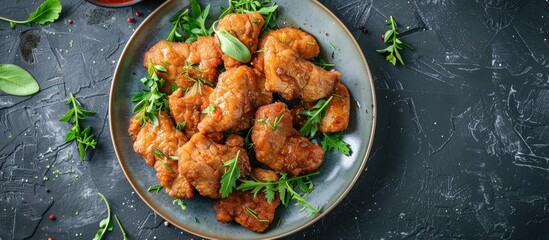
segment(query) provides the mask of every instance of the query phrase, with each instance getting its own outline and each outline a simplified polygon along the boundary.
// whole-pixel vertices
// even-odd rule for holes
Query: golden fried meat
[[[209,97],[213,90],[211,87],[204,85],[200,87],[197,85],[196,87],[192,88],[185,94],[183,89],[179,88],[168,97],[170,113],[171,113],[176,123],[185,123],[183,130],[186,136],[190,138],[194,133],[198,132],[198,124],[205,115],[201,111],[209,106]]]
[[[287,27],[282,29],[272,30],[266,33],[261,39],[259,45],[259,49],[265,48],[265,44],[268,37],[273,37],[277,39],[283,43],[287,45],[292,49],[295,50],[300,57],[307,60],[311,60],[319,55],[320,51],[320,48],[318,43],[314,37],[308,33],[298,28]],[[260,51],[255,56],[252,61],[252,65],[257,69],[262,72],[264,68],[264,53]]]
[[[291,112],[286,107],[284,103],[276,102],[259,108],[256,113],[256,119],[251,136],[255,151],[256,159],[276,171],[288,173],[289,175],[296,176],[312,172],[320,167],[324,159],[324,150],[318,145],[313,143],[308,139],[299,135],[296,129],[293,128]]]
[[[199,131],[204,134],[214,132],[223,132],[229,130],[238,131],[250,128],[253,121],[253,113],[256,108],[256,102],[261,94],[256,82],[258,78],[253,70],[246,66],[241,66],[226,71],[219,76],[218,84],[210,96],[210,106],[207,114],[204,118],[198,125]]]
[[[270,91],[276,92],[286,99],[291,100],[296,98],[300,98],[305,102],[313,102],[328,96],[333,92],[334,88],[340,81],[340,73],[334,70],[327,71],[300,57],[298,53],[290,48],[285,44],[273,37],[267,37],[264,49],[264,53],[266,82],[265,88]]]
[[[245,14],[229,14],[220,20],[217,27],[218,31],[222,29],[226,31],[232,35],[240,40],[249,50],[251,54],[254,54],[257,49],[259,40],[259,36],[262,28],[265,22],[262,16],[256,12]],[[225,68],[228,69],[242,65],[244,64],[223,53],[223,59]]]
[[[216,199],[221,197],[220,190],[220,180],[227,167],[223,166],[223,163],[232,159],[238,154],[238,166],[242,176],[247,177],[251,170],[250,163],[245,149],[240,146],[233,146],[215,143],[213,140],[200,133],[196,133],[185,145],[180,148],[177,155],[179,160],[179,171],[201,195]],[[242,142],[244,140],[234,139],[230,138],[242,138],[237,135],[232,135],[227,142],[232,143]]]
[[[258,193],[256,197],[249,191],[235,191],[226,198],[217,200],[214,204],[214,208],[218,221],[224,223],[235,221],[241,225],[255,232],[263,232],[269,225],[273,221],[276,208],[280,205],[280,199],[278,195],[269,203],[264,193]],[[257,179],[262,180],[269,180],[274,181],[278,180],[278,177],[274,171],[256,168],[252,169],[253,176]],[[256,216],[253,215],[255,212]]]
[[[221,51],[215,41],[215,37],[199,37],[195,42],[189,43],[171,42],[166,40],[162,40],[149,49],[145,54],[143,62],[146,69],[151,61],[155,65],[159,65],[163,66],[167,69],[166,73],[158,71],[158,76],[166,80],[161,90],[164,92],[171,93],[172,84],[176,84],[181,88],[185,88],[191,86],[199,79],[215,84],[217,73],[217,67],[223,63],[221,56]]]

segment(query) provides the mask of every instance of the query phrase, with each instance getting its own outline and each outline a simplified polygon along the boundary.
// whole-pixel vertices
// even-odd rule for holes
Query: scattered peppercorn
[[[382,41],[383,39],[384,41],[385,36],[383,33],[381,36]]]
[[[52,222],[53,221],[57,218],[52,214],[49,216],[49,218]]]
[[[138,17],[142,16],[141,15],[141,13],[139,12],[135,12],[135,16]]]
[[[67,22],[69,24],[73,24],[73,20],[72,19],[68,19]]]
[[[133,23],[134,19],[130,17],[127,19],[128,24],[129,23]]]

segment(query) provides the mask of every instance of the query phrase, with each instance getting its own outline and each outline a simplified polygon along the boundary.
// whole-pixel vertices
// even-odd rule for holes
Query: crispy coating
[[[215,106],[213,110],[205,116],[203,120],[198,125],[199,131],[204,134],[214,132],[223,132],[229,130],[240,131],[251,127],[253,120],[253,113],[256,108],[256,102],[260,94],[257,84],[257,77],[254,71],[250,68],[246,66],[241,66],[229,70],[223,73],[219,76],[219,81],[217,86],[209,97],[210,105]]]
[[[185,145],[180,148],[177,155],[179,159],[179,172],[186,177],[191,184],[201,195],[216,199],[221,197],[220,191],[220,180],[227,167],[223,167],[223,163],[232,159],[238,154],[238,166],[242,176],[247,177],[251,170],[250,163],[245,149],[239,146],[232,146],[216,143],[211,139],[200,133],[196,133]],[[233,138],[240,137],[233,134]],[[234,139],[228,142],[239,141]]]
[[[235,191],[226,198],[218,200],[214,204],[214,208],[218,221],[224,223],[235,221],[241,225],[255,232],[263,232],[269,225],[273,221],[276,208],[280,205],[280,199],[277,193],[272,202],[269,203],[266,198],[264,193],[258,193],[256,197],[249,191],[244,192],[240,191]],[[269,170],[254,168],[252,172],[255,178],[263,180],[268,179],[272,181],[278,180],[278,177],[275,172]],[[253,211],[257,214],[257,218],[252,215],[249,210]]]
[[[204,85],[199,88],[192,88],[185,94],[183,94],[183,89],[179,88],[168,97],[170,113],[171,113],[176,123],[186,123],[183,130],[186,136],[190,138],[198,131],[197,125],[205,115],[201,111],[210,105],[209,96],[214,90],[210,87]]]
[[[167,69],[167,73],[158,72],[159,77],[167,80],[161,89],[164,92],[171,93],[172,84],[176,84],[181,88],[185,88],[194,85],[193,79],[199,78],[214,84],[217,76],[217,67],[223,63],[221,56],[221,52],[218,45],[215,42],[215,37],[199,37],[196,42],[188,43],[171,42],[166,40],[161,40],[147,51],[145,55],[143,65],[147,68],[151,60],[154,65],[159,65],[163,66]]]
[[[300,57],[307,60],[311,60],[320,54],[320,48],[318,43],[314,37],[308,33],[298,28],[287,27],[280,29],[276,30],[272,30],[266,33],[261,39],[259,45],[259,49],[265,48],[265,44],[268,37],[273,37],[277,39],[283,43],[287,45],[292,49],[295,50]],[[252,65],[257,69],[262,72],[264,68],[264,52],[258,52],[255,56],[252,61]]]
[[[333,98],[330,102],[327,107],[326,113],[321,120],[321,123],[318,128],[320,132],[329,133],[336,132],[340,132],[344,130],[348,127],[350,110],[350,95],[348,89],[342,84],[338,84],[335,89],[334,93]],[[303,126],[307,119],[307,117],[299,113],[302,111],[311,108],[316,104],[312,103],[303,103],[296,106],[291,110],[293,118],[294,126],[299,127]]]
[[[293,176],[309,173],[319,168],[323,162],[324,152],[320,146],[313,143],[308,139],[299,135],[292,125],[292,117],[290,112],[286,107],[284,103],[276,102],[259,108],[256,113],[256,120],[264,119],[273,125],[277,117],[281,118],[279,122],[274,128],[265,123],[256,121],[251,134],[257,160],[265,164],[276,171],[288,173]]]
[[[333,92],[334,88],[340,81],[340,73],[334,70],[327,71],[300,57],[297,52],[288,47],[277,39],[272,37],[268,37],[265,43],[264,52],[266,83],[265,88],[270,91],[276,92],[286,99],[291,100],[296,98],[300,98],[305,102],[313,102],[326,97]]]
[[[183,133],[177,130],[168,114],[164,112],[160,112],[157,116],[159,123],[157,126],[149,122],[141,128],[142,121],[137,121],[134,116],[130,121],[130,126],[129,131],[134,141],[134,151],[141,155],[145,158],[147,164],[154,167],[157,172],[157,177],[159,182],[166,190],[170,196],[178,198],[193,198],[193,189],[184,177],[180,176],[177,167],[177,161],[172,160],[164,156],[159,156],[154,154],[155,149],[168,156],[175,156],[178,148],[187,142],[187,139]]]
[[[245,14],[229,14],[219,21],[217,29],[220,30],[222,29],[225,30],[232,35],[240,40],[249,50],[252,55],[257,49],[259,40],[259,35],[263,26],[265,22],[262,16],[256,12]],[[236,67],[244,64],[225,54],[223,54],[223,59],[225,68],[228,69]]]

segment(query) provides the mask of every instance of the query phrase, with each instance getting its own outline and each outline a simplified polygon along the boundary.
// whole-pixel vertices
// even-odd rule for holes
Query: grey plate
[[[345,197],[362,172],[371,148],[375,125],[375,99],[371,74],[360,48],[348,30],[332,13],[319,3],[314,1],[276,0],[280,7],[279,26],[298,26],[314,35],[320,43],[324,58],[334,63],[336,67],[342,74],[342,82],[350,89],[352,100],[350,126],[344,134],[344,140],[351,145],[353,153],[349,158],[335,151],[326,154],[325,162],[320,169],[321,173],[313,178],[316,188],[306,199],[314,206],[323,207],[320,214],[307,218],[307,212],[299,212],[300,207],[292,204],[286,209],[281,206],[277,212],[273,225],[263,233],[254,233],[236,224],[222,224],[216,221],[211,200],[199,197],[191,200],[185,200],[188,209],[184,212],[177,206],[172,204],[172,199],[164,193],[147,192],[147,187],[158,184],[154,169],[146,165],[144,160],[133,151],[131,139],[127,131],[133,105],[131,101],[132,96],[144,88],[139,79],[147,74],[141,64],[144,52],[159,40],[166,37],[171,30],[170,17],[180,10],[189,6],[188,0],[173,0],[165,3],[152,13],[135,32],[124,49],[115,72],[111,90],[109,116],[110,127],[114,148],[121,166],[129,182],[148,206],[169,222],[186,231],[207,238],[238,239],[261,239],[282,237],[303,229],[323,217]],[[202,0],[200,4],[211,3],[214,16],[219,16],[219,6],[228,4],[225,0]],[[279,218],[283,219],[278,227],[274,228]],[[335,50],[331,45],[338,46]]]

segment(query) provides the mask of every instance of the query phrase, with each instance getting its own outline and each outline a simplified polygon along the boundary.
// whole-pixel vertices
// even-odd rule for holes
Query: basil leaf
[[[39,91],[39,86],[35,79],[25,70],[15,65],[11,64],[0,64],[0,90],[12,95],[21,96],[26,96],[31,95]]]
[[[249,62],[251,58],[251,54],[248,48],[237,38],[233,36],[225,30],[221,29],[222,30],[216,31],[216,35],[220,41],[221,49],[224,53],[237,60],[241,62],[245,63]]]
[[[30,15],[26,21],[28,23],[33,22],[39,24],[44,24],[47,22],[52,22],[60,17],[59,16],[59,15],[62,9],[61,1],[57,0],[47,0],[43,3],[32,13]]]

